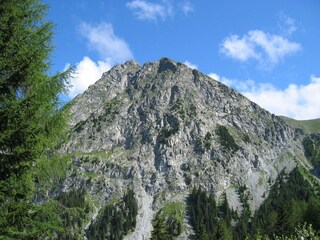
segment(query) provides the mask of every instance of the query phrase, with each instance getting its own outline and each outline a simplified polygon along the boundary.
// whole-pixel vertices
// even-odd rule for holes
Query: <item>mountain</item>
[[[157,224],[162,225],[160,215],[173,213],[176,217],[179,239],[184,239],[196,232],[188,220],[187,200],[193,188],[198,187],[214,196],[218,204],[226,199],[228,206],[240,215],[245,211],[241,191],[246,190],[248,208],[254,213],[268,196],[273,186],[281,174],[288,174],[298,166],[308,169],[312,168],[312,163],[306,158],[303,142],[307,135],[304,130],[290,126],[280,117],[273,115],[234,90],[202,73],[183,64],[164,57],[158,61],[141,65],[131,60],[124,64],[115,66],[85,92],[74,99],[66,108],[70,113],[70,131],[60,151],[64,155],[70,159],[66,177],[54,195],[61,199],[74,197],[83,201],[87,206],[84,226],[74,225],[86,232],[87,239],[96,239],[102,221],[110,221],[117,215],[125,225],[117,226],[123,232],[119,239],[149,239],[153,231],[157,231]],[[110,231],[115,225],[110,223],[104,231]],[[136,214],[130,215],[131,209]],[[78,197],[85,192],[84,197]]]
[[[297,120],[290,118],[282,116],[282,117],[286,122],[288,125],[293,127],[294,128],[300,128],[309,133],[315,133],[320,131],[320,119],[304,120]]]

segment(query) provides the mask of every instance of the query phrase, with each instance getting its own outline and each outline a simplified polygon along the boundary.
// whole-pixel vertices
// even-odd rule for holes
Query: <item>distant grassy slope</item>
[[[280,117],[285,120],[288,125],[293,127],[296,128],[301,128],[310,133],[313,133],[320,132],[320,117],[319,119],[307,120],[297,120],[290,118],[282,116]]]

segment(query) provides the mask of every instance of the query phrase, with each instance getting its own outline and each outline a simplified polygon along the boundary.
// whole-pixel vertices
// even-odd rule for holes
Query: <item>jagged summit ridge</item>
[[[113,98],[119,93],[125,91],[127,86],[129,85],[137,87],[140,84],[136,81],[143,77],[144,79],[146,75],[150,78],[150,73],[159,74],[167,70],[175,73],[179,69],[180,73],[185,72],[190,75],[190,73],[194,74],[195,78],[195,84],[201,84],[197,79],[201,73],[194,69],[190,69],[184,64],[175,62],[167,58],[163,58],[153,63],[149,62],[141,66],[135,61],[129,61],[124,64],[120,65],[116,65],[107,72],[102,75],[102,78],[92,85],[89,88],[86,92],[77,96],[74,102],[82,101],[82,104],[87,105],[86,103],[92,103],[90,107],[87,110],[91,111],[99,109],[99,102],[107,101]],[[191,79],[188,76],[186,79],[182,78],[174,78],[162,79],[170,82],[172,82],[168,84],[173,84],[175,80],[179,79],[182,83]],[[211,87],[213,84],[227,87],[222,84],[208,77],[207,76],[207,81],[211,82]],[[94,95],[98,95],[100,98],[94,98],[93,94]],[[153,80],[159,81],[161,79],[157,78]],[[96,100],[96,107],[93,106],[95,102]],[[78,117],[73,115],[75,119]],[[78,110],[73,112],[79,112]],[[156,84],[152,85],[155,86]]]
[[[236,91],[202,73],[183,64],[163,57],[159,61],[146,63],[142,66],[135,62],[131,61],[115,66],[106,73],[84,93],[76,97],[69,107],[71,114],[69,139],[63,147],[64,152],[73,156],[74,163],[79,167],[74,175],[64,183],[64,189],[83,187],[102,204],[108,199],[119,196],[128,188],[133,188],[139,198],[141,221],[145,221],[166,202],[175,200],[182,201],[188,194],[192,186],[199,185],[212,192],[219,198],[223,192],[227,193],[229,204],[236,209],[242,210],[236,190],[236,186],[247,185],[250,195],[249,203],[253,209],[257,208],[268,194],[270,187],[280,171],[284,169],[291,170],[295,165],[295,156],[303,156],[299,135],[280,118],[271,114],[246,98]],[[151,230],[150,223],[146,229],[135,229],[136,233],[147,238]]]

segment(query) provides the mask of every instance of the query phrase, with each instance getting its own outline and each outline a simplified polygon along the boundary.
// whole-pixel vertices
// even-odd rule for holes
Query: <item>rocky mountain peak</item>
[[[129,188],[133,189],[139,199],[140,215],[138,226],[130,239],[139,239],[150,236],[152,214],[169,201],[184,201],[192,186],[199,186],[211,192],[218,198],[225,192],[230,206],[241,212],[241,205],[237,188],[245,185],[250,196],[249,202],[252,209],[256,209],[266,197],[275,179],[282,170],[291,171],[295,165],[295,161],[304,160],[300,139],[295,130],[291,128],[280,118],[261,108],[236,91],[200,72],[167,58],[163,58],[153,63],[146,63],[142,66],[133,61],[114,66],[84,93],[76,97],[70,105],[71,116],[70,123],[70,135],[62,150],[72,157],[74,165],[78,166],[64,184],[64,190],[80,187],[85,188],[99,203],[100,207],[109,199],[120,195]]]

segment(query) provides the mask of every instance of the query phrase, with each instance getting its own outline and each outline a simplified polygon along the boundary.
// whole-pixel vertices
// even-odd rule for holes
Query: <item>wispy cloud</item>
[[[257,84],[252,80],[243,81],[234,79],[229,79],[225,77],[220,77],[217,73],[209,74],[212,78],[238,90],[244,95],[254,102],[255,102],[272,113],[290,117],[301,120],[306,119],[320,118],[320,78],[313,75],[311,75],[309,83],[302,85],[290,84],[284,89],[279,89],[272,85],[271,83]]]
[[[258,61],[262,66],[275,65],[285,57],[288,55],[293,54],[301,50],[301,44],[294,42],[292,42],[283,36],[271,34],[260,30],[253,30],[248,32],[248,33],[241,37],[238,35],[232,35],[224,39],[220,47],[220,52],[231,58],[244,62],[253,59]]]
[[[127,43],[122,39],[116,35],[115,35],[112,24],[104,22],[97,25],[91,25],[87,23],[82,23],[79,28],[81,34],[88,42],[90,48],[98,53],[103,60],[108,59],[108,61],[115,63],[120,63],[130,59],[133,59],[133,55]]]
[[[211,73],[207,75],[209,76],[215,80],[216,80],[228,86],[235,88],[239,91],[242,92],[247,91],[255,87],[255,82],[254,81],[250,79],[242,81],[241,81],[237,79],[232,79],[221,76],[215,73]]]
[[[70,80],[72,86],[68,94],[70,98],[72,98],[81,93],[85,91],[90,85],[95,83],[99,79],[101,78],[102,74],[110,69],[113,65],[117,63],[121,63],[127,60],[133,59],[133,55],[128,45],[124,40],[119,37],[114,33],[113,26],[109,23],[103,22],[97,25],[91,25],[87,23],[82,23],[79,27],[79,32],[87,41],[89,48],[98,53],[101,60],[94,62],[90,57],[86,56],[78,63],[77,62],[74,76]]]
[[[172,14],[172,7],[169,2],[165,1],[161,3],[154,3],[144,0],[134,0],[127,3],[126,6],[132,10],[133,10],[136,17],[141,20],[153,21],[155,22],[159,20],[164,20],[169,16]]]
[[[184,64],[188,66],[190,68],[194,69],[198,69],[198,66],[197,65],[192,63],[188,61],[185,61]]]
[[[168,0],[163,0],[154,2],[147,0],[132,0],[127,2],[126,6],[133,11],[134,15],[140,20],[148,21],[153,22],[164,21],[168,19],[168,17],[174,17],[175,13],[180,11],[187,15],[194,11],[194,7],[189,0],[174,0],[176,1]]]
[[[186,15],[194,11],[194,7],[193,6],[189,1],[186,1],[181,4],[181,8],[185,15],[186,13]]]
[[[298,28],[297,27],[296,20],[294,19],[282,12],[280,12],[279,15],[279,26],[281,31],[284,35],[289,36],[296,32]]]

